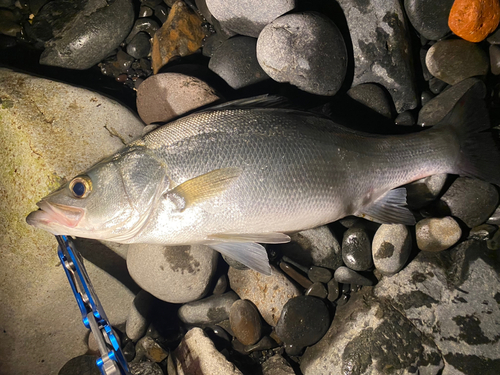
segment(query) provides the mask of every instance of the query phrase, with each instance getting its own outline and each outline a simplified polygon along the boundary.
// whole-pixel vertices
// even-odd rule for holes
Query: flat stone
[[[448,19],[454,0],[435,1],[431,0],[405,0],[404,3],[405,9],[409,19],[414,28],[425,38],[431,40],[438,40],[447,35],[450,31],[448,24]]]
[[[420,250],[434,252],[438,252],[449,248],[458,242],[462,234],[460,227],[456,221],[448,216],[443,218],[427,218],[422,220],[417,223],[415,228],[417,245]]]
[[[365,271],[369,269],[373,266],[371,247],[371,240],[368,235],[368,233],[362,228],[358,226],[354,226],[345,231],[344,233],[342,245],[342,257],[345,265],[350,268],[356,271]]]
[[[382,224],[375,234],[372,245],[373,259],[375,267],[383,274],[390,275],[394,274],[401,270],[406,263],[411,252],[412,242],[410,234],[406,226],[401,224]]]
[[[215,324],[229,318],[230,311],[232,304],[240,298],[232,291],[220,295],[215,295],[196,301],[185,304],[178,309],[178,316],[184,323],[193,324]]]
[[[451,9],[449,16],[449,27],[458,36],[470,42],[481,42],[490,34],[497,29],[500,19],[500,3],[496,0],[455,0]]]
[[[262,327],[260,314],[254,304],[247,300],[236,300],[230,308],[229,319],[234,336],[244,345],[252,345],[260,340],[262,333]]]
[[[373,281],[363,276],[355,271],[348,268],[349,267],[342,266],[336,269],[334,274],[334,278],[338,283],[347,284],[364,285],[368,286],[373,285]]]
[[[347,93],[351,98],[368,107],[380,114],[386,117],[391,118],[392,114],[391,106],[392,104],[386,92],[383,88],[376,84],[370,83],[366,83],[351,87],[347,92]]]

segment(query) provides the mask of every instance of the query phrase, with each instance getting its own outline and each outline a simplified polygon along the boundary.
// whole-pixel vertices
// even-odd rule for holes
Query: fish
[[[264,244],[288,243],[292,233],[330,223],[349,215],[359,216],[381,223],[415,224],[415,218],[406,205],[406,184],[433,174],[448,173],[478,178],[500,185],[500,156],[493,137],[486,131],[490,126],[485,103],[466,93],[441,123],[427,130],[403,135],[376,135],[364,133],[342,126],[325,116],[273,105],[273,97],[244,99],[227,103],[192,113],[161,126],[96,164],[38,202],[39,209],[27,215],[27,223],[55,234],[126,243],[177,245],[204,244],[268,276],[271,270]]]

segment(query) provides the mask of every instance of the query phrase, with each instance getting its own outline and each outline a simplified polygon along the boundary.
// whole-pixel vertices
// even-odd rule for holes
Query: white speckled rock
[[[375,267],[382,273],[387,275],[391,275],[396,273],[403,268],[409,257],[412,243],[410,234],[406,226],[399,224],[382,224],[375,234],[372,243],[372,254]]]
[[[459,241],[462,233],[461,229],[457,222],[451,217],[448,216],[443,218],[427,218],[422,220],[417,223],[415,228],[416,232],[416,239],[418,248],[424,251],[438,252],[449,248]]]

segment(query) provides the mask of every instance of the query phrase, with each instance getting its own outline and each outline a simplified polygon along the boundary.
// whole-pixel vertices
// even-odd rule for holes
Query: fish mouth
[[[28,224],[37,227],[52,227],[54,224],[69,228],[75,228],[81,220],[85,212],[84,208],[80,208],[56,203],[52,203],[42,200],[36,204],[40,209],[37,211],[31,212],[26,219]]]

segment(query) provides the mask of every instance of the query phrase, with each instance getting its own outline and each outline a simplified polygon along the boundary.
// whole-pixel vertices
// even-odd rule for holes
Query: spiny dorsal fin
[[[366,219],[384,224],[391,224],[398,223],[396,224],[415,225],[415,219],[413,215],[406,206],[406,189],[403,187],[391,190],[370,205],[357,212],[355,215]]]

